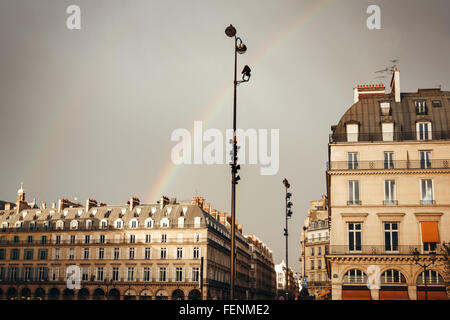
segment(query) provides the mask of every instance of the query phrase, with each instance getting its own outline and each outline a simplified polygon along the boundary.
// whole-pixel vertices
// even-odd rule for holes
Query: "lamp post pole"
[[[228,37],[234,37],[234,78],[233,83],[234,87],[233,110],[233,138],[231,142],[233,146],[231,153],[232,157],[232,162],[230,163],[232,176],[231,183],[231,232],[230,265],[230,299],[233,300],[235,296],[235,281],[236,269],[235,271],[236,261],[235,228],[236,222],[235,223],[236,207],[236,185],[240,179],[237,173],[240,167],[237,163],[238,158],[237,155],[238,150],[236,133],[237,127],[237,87],[239,83],[246,82],[250,79],[250,67],[245,66],[242,72],[243,76],[241,81],[237,81],[237,55],[238,53],[242,54],[246,52],[246,47],[240,38],[236,36],[236,29],[231,25],[226,28],[225,32]]]
[[[286,178],[282,181],[285,187],[286,192],[285,201],[285,223],[284,235],[286,238],[286,253],[285,251],[286,259],[286,276],[285,274],[286,280],[286,290],[285,299],[288,300],[289,290],[289,277],[288,256],[288,219],[292,216],[292,212],[290,208],[292,207],[292,202],[290,202],[291,193],[288,192],[290,185],[287,179]]]
[[[413,253],[414,260],[416,264],[423,268],[424,278],[425,296],[425,300],[428,300],[428,296],[427,279],[427,268],[432,265],[433,265],[436,259],[436,254],[434,251],[430,252],[430,256],[431,262],[427,264],[424,262],[423,264],[419,263],[419,252],[417,248],[416,247]]]

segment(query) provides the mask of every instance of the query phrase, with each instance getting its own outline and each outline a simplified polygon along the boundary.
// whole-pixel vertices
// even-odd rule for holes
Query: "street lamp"
[[[284,235],[286,238],[286,300],[288,300],[289,278],[288,257],[288,219],[290,219],[293,213],[291,209],[293,205],[290,199],[292,195],[288,190],[290,187],[290,185],[286,177],[283,181],[286,191],[285,200],[286,226],[284,229]]]
[[[230,163],[232,176],[231,183],[232,191],[231,198],[231,243],[230,266],[230,299],[234,300],[235,272],[236,251],[235,246],[235,223],[236,191],[236,185],[241,178],[237,174],[240,169],[240,165],[237,164],[238,157],[237,156],[238,150],[236,133],[237,91],[237,87],[240,83],[249,81],[251,73],[250,67],[246,65],[242,71],[242,80],[238,81],[237,78],[237,54],[243,54],[248,50],[242,39],[236,36],[236,29],[230,24],[225,30],[225,34],[230,38],[234,37],[235,42],[234,45],[234,78],[233,82],[234,86],[233,122],[233,139],[229,141],[233,144],[233,149],[231,153],[232,157],[232,162]]]
[[[413,254],[414,262],[418,265],[423,268],[425,289],[425,300],[428,300],[427,280],[427,275],[426,270],[427,272],[427,267],[433,265],[436,260],[436,252],[434,251],[430,252],[429,254],[431,262],[427,264],[424,262],[423,264],[419,263],[419,256],[420,254],[417,248],[415,248],[413,252]]]

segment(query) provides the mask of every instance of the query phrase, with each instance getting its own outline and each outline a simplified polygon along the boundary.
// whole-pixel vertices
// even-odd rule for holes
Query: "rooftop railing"
[[[424,250],[423,246],[419,245],[393,245],[389,246],[381,245],[367,245],[355,246],[351,249],[348,245],[331,245],[329,250],[330,254],[343,254],[347,255],[351,254],[360,255],[386,254],[394,254],[412,255],[415,249],[417,248],[421,254],[425,254],[429,252]],[[437,254],[441,253],[442,245],[437,244],[435,251]]]
[[[426,161],[418,160],[399,160],[387,161],[381,160],[359,161],[335,161],[327,162],[327,169],[330,170],[384,170],[407,169],[445,169],[450,168],[450,159],[435,159]]]
[[[376,142],[381,141],[398,141],[437,140],[446,140],[450,139],[450,131],[414,131],[410,132],[393,132],[384,133],[380,132],[372,133],[357,133],[329,134],[329,143],[344,142]]]

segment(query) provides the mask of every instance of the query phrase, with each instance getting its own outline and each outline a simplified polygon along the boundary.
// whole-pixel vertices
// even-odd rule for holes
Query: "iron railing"
[[[360,161],[335,161],[327,162],[327,169],[330,170],[383,170],[406,169],[446,169],[450,168],[450,159],[434,159],[429,161],[421,160],[400,160],[386,161],[382,160]]]
[[[348,245],[331,245],[329,250],[330,254],[347,254],[362,255],[385,254],[394,254],[412,255],[415,249],[417,248],[421,254],[426,254],[429,252],[424,250],[423,246],[419,245],[392,245],[388,246],[382,245],[354,245],[352,250]],[[441,253],[442,245],[437,244],[435,252],[438,254]]]
[[[450,131],[429,131],[419,132],[414,131],[410,132],[395,132],[387,133],[375,132],[369,133],[359,133],[329,134],[329,143],[344,142],[364,142],[387,141],[399,141],[422,140],[446,140],[450,139]]]

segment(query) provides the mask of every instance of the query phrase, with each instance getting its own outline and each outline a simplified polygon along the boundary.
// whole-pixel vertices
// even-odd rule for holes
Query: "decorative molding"
[[[350,217],[357,217],[359,218],[364,217],[364,218],[368,216],[368,213],[342,213],[341,211],[341,215],[343,218]]]

